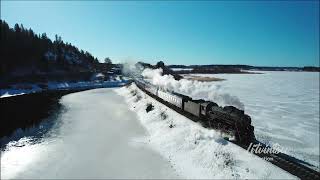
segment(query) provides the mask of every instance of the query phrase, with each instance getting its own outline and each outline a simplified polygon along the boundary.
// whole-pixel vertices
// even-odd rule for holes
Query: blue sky
[[[1,1],[1,19],[7,21],[11,27],[16,23],[22,23],[24,27],[31,28],[38,33],[46,32],[53,39],[55,34],[61,35],[62,39],[90,52],[101,60],[109,56],[114,62],[122,62],[128,60],[140,60],[152,63],[161,60],[168,64],[241,64],[275,66],[299,66],[312,65],[319,66],[319,2],[315,1],[300,2],[296,1],[264,2],[236,1],[232,2],[224,1],[206,1],[202,2],[190,1],[179,2],[171,1],[164,1],[160,2],[150,1],[129,2],[125,1],[118,2],[108,1],[14,1]]]

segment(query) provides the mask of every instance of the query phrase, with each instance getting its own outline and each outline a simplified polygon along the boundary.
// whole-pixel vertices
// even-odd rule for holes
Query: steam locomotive
[[[213,102],[200,99],[201,100],[194,100],[187,96],[177,93],[164,90],[147,82],[142,79],[135,79],[134,81],[137,86],[149,94],[162,100],[168,103],[174,107],[187,114],[194,117],[205,127],[209,128],[218,129],[234,136],[236,142],[240,144],[247,145],[251,142],[255,140],[254,132],[254,128],[251,124],[251,118],[241,110],[240,110],[233,106],[228,106],[222,107]]]

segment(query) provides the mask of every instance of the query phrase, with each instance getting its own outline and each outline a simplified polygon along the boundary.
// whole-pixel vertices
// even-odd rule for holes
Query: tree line
[[[94,57],[88,52],[81,50],[69,43],[64,43],[60,36],[56,35],[54,41],[47,37],[46,33],[37,34],[30,28],[26,28],[22,25],[16,24],[11,29],[8,24],[4,20],[0,20],[1,47],[1,52],[0,57],[1,61],[0,66],[0,76],[6,75],[22,68],[36,71],[47,72],[56,70],[69,71],[93,71],[97,67],[99,63],[98,59]]]

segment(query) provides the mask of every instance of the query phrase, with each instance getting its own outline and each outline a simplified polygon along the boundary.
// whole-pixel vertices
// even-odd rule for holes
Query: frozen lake
[[[32,179],[57,179],[61,178],[66,179],[83,178],[87,179],[108,178],[120,178],[124,179],[133,178],[179,178],[171,167],[170,163],[159,154],[151,149],[139,140],[147,134],[140,124],[135,113],[129,110],[124,98],[116,94],[113,89],[96,89],[93,90],[70,94],[63,97],[61,101],[65,109],[61,113],[56,116],[55,124],[43,138],[36,142],[29,136],[23,138],[16,142],[10,142],[5,151],[1,151],[1,179],[19,179],[23,178]]]
[[[285,152],[315,165],[319,167],[319,73],[309,72],[262,72],[265,74],[216,74],[212,75],[196,74],[199,76],[211,76],[226,79],[226,81],[216,82],[210,82],[217,86],[219,91],[238,97],[240,101],[244,104],[245,112],[252,117],[252,122],[255,128],[255,134],[258,140],[272,144],[278,143]]]
[[[51,178],[178,178],[250,178],[282,178],[287,179],[293,177],[284,171],[236,146],[231,143],[225,142],[217,132],[203,128],[142,94],[132,95],[135,90],[133,86],[129,88],[113,89],[99,89],[70,94],[65,96],[61,99],[64,109],[53,117],[55,122],[43,137],[36,140],[29,135],[17,141],[10,142],[5,150],[1,152],[1,178],[9,179],[16,178],[40,179]],[[306,161],[319,166],[319,73],[275,72],[265,72],[265,74],[231,74],[207,75],[225,79],[227,81],[215,82],[197,83],[187,80],[177,82],[168,77],[159,77],[156,72],[152,75],[153,81],[159,84],[196,97],[205,97],[220,100],[221,103],[242,105],[245,110],[252,118],[258,140],[272,144],[278,143],[285,152]],[[148,103],[152,103],[155,109],[148,113],[144,110]],[[170,128],[170,123],[174,128]]]

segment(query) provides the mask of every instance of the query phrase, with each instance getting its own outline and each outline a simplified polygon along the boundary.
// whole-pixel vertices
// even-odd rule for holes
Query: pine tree
[[[1,58],[0,69],[0,79],[4,75],[18,68],[25,67],[30,67],[35,66],[41,70],[47,71],[51,68],[60,68],[72,69],[74,66],[68,63],[65,58],[65,53],[71,53],[72,57],[76,58],[80,62],[79,66],[89,71],[90,69],[87,67],[95,67],[95,64],[99,63],[98,59],[93,57],[89,52],[85,52],[81,50],[69,43],[64,43],[61,37],[55,34],[55,40],[53,41],[49,38],[48,38],[46,33],[37,34],[31,29],[26,29],[23,25],[15,24],[13,28],[10,28],[8,24],[4,21],[0,19],[0,33],[1,41],[0,45],[1,49],[0,60]],[[51,61],[48,61],[47,57],[45,56],[49,51],[51,54]],[[53,61],[55,55],[57,55],[57,61]]]

